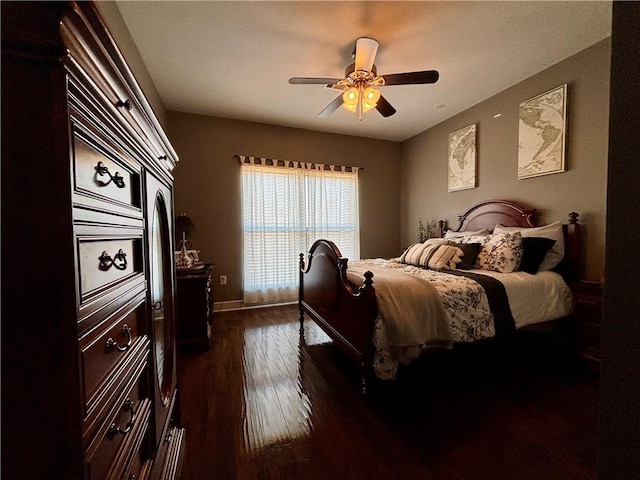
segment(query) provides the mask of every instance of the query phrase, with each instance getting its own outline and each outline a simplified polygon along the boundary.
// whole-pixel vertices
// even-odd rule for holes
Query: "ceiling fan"
[[[432,70],[382,75],[378,76],[374,60],[378,49],[379,43],[372,38],[362,37],[357,39],[354,54],[355,62],[347,67],[345,71],[345,78],[303,77],[293,77],[289,79],[289,84],[322,84],[329,88],[343,91],[343,93],[323,109],[317,116],[323,118],[328,116],[342,106],[357,114],[360,121],[363,113],[375,107],[383,117],[389,117],[396,113],[396,109],[384,98],[376,87],[415,84],[429,84],[437,82],[439,75],[438,71]]]

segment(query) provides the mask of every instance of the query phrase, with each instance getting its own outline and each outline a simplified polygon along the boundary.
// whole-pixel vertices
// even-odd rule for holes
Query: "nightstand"
[[[213,311],[213,298],[210,286],[213,266],[206,263],[203,268],[195,270],[177,270],[176,309],[176,334],[179,345],[192,346],[208,350],[211,328],[211,319]]]
[[[600,282],[583,280],[570,285],[575,301],[574,317],[577,319],[577,345],[579,354],[585,361],[588,367],[595,372],[599,371],[601,359],[601,324],[603,304],[603,288]]]

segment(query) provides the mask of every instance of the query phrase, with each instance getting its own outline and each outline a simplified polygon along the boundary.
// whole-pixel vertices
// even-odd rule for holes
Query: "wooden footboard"
[[[319,325],[345,353],[353,357],[364,370],[372,365],[373,355],[373,332],[377,311],[372,276],[372,272],[366,272],[364,284],[354,289],[347,278],[346,272],[348,259],[343,257],[335,244],[327,240],[317,240],[311,247],[307,255],[300,253],[300,281],[299,304],[300,319],[302,328],[305,313]]]

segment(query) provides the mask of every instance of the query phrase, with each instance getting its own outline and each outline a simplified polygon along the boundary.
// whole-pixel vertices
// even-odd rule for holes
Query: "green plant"
[[[418,217],[418,229],[417,240],[421,243],[425,241],[429,238],[434,238],[439,237],[438,224],[436,220],[429,221],[425,224],[422,217]]]
[[[426,230],[423,221],[422,217],[418,217],[418,231],[417,238],[418,242],[423,243],[426,239]]]

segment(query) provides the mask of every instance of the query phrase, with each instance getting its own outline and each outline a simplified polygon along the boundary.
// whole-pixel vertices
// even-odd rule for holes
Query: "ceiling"
[[[117,5],[166,108],[170,110],[396,141],[405,140],[609,36],[611,31],[611,3],[602,1],[535,2],[443,1],[401,2],[304,1],[300,2],[248,1],[118,1]],[[375,61],[379,74],[436,69],[441,74],[437,84],[381,87],[382,94],[398,111],[386,119],[375,110],[365,113],[361,121],[346,109],[340,108],[326,119],[316,115],[340,93],[318,85],[289,85],[288,78],[295,76],[343,77],[345,67],[351,62],[356,39],[362,36],[376,38],[380,44]]]

